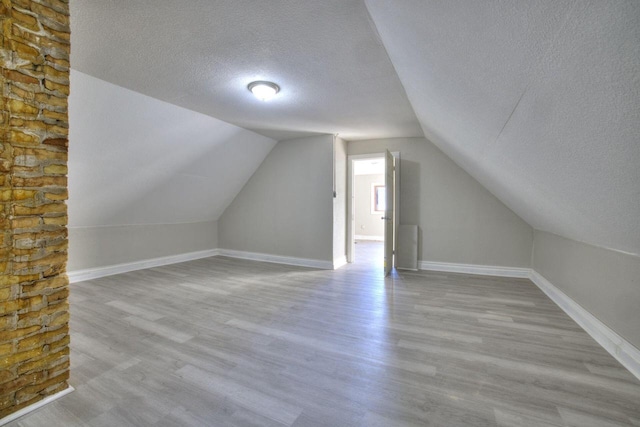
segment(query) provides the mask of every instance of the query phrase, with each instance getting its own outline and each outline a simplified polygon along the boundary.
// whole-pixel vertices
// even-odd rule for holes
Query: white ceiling
[[[73,68],[126,88],[280,139],[318,133],[340,133],[346,140],[425,135],[533,227],[584,242],[640,255],[640,2],[636,0],[392,0],[281,0],[275,1],[221,0],[71,0]],[[245,86],[254,79],[270,79],[282,85],[280,96],[267,104],[254,100]]]
[[[322,133],[339,133],[345,140],[408,136],[422,136],[422,132],[400,82],[372,24],[363,0],[281,0],[275,1],[229,0],[71,0],[73,68],[101,79],[254,131],[278,140]],[[246,87],[252,80],[271,80],[282,86],[279,95],[267,103],[254,99]]]
[[[535,228],[585,242],[640,255],[640,3],[636,0],[533,0],[529,1],[509,0],[484,1],[466,0],[366,0],[369,11],[427,137],[525,220]]]
[[[70,132],[69,173],[69,226],[74,227],[88,227],[118,225],[187,223],[217,220],[261,163],[276,143],[274,140],[205,115],[198,113],[125,89],[73,70],[71,76],[72,91],[69,100]]]

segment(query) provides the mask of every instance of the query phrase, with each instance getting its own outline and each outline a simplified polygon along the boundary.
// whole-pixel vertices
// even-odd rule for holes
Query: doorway
[[[384,243],[384,218],[386,205],[385,168],[385,159],[382,157],[355,160],[353,172],[353,194],[354,252],[353,263],[379,265],[383,257]]]
[[[388,274],[394,264],[393,250],[395,246],[395,231],[397,223],[397,206],[398,182],[395,165],[400,153],[393,153],[393,157],[389,152],[348,156],[347,245],[347,261],[372,270],[378,269]]]

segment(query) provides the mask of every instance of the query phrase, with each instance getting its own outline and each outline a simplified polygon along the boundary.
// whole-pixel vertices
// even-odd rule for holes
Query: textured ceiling
[[[71,227],[87,227],[118,225],[184,223],[217,220],[258,167],[277,142],[269,138],[204,115],[157,100],[72,70],[71,77],[72,90],[69,100],[70,130],[69,175],[69,218]]]
[[[71,0],[73,68],[95,77],[254,131],[278,140],[320,133],[339,133],[344,139],[361,139],[408,136],[422,136],[422,130],[408,101],[403,88],[371,22],[363,0],[289,0],[267,1],[243,0]],[[255,100],[245,87],[253,80],[272,80],[283,88],[277,98],[266,103]]]
[[[640,255],[640,3],[636,0],[447,0],[334,0],[328,1],[296,0],[261,1],[71,0],[73,68],[104,80],[279,139],[318,133],[340,133],[346,140],[425,135],[533,227],[592,244]],[[267,104],[253,99],[245,85],[255,79],[271,79],[283,86],[279,97]]]
[[[368,9],[427,137],[518,214],[535,228],[596,245],[640,255],[640,3],[636,0],[533,0],[529,1],[419,0],[366,0]]]

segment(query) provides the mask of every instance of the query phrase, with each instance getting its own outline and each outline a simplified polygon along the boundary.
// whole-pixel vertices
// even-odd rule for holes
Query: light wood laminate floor
[[[426,272],[398,272],[386,279],[361,255],[379,250],[379,244],[358,243],[357,262],[333,272],[217,257],[92,280],[71,285],[72,384],[77,391],[9,425],[13,426],[387,426],[640,426],[640,382],[623,368],[528,280]]]

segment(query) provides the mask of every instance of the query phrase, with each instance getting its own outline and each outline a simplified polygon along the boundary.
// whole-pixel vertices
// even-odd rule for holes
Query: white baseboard
[[[465,264],[438,262],[419,261],[419,269],[424,270],[459,273],[479,275],[519,278],[528,278],[531,270],[528,268],[522,268],[495,266],[491,266],[470,264]]]
[[[69,282],[73,283],[132,271],[150,268],[183,262],[204,258],[215,256],[219,254],[219,249],[207,250],[168,256],[120,264],[73,271],[68,272]]]
[[[339,268],[347,264],[347,259],[346,255],[341,257],[333,259],[333,268],[334,270]]]
[[[640,350],[631,344],[595,317],[566,294],[552,284],[537,272],[532,270],[529,278],[553,301],[593,338],[597,342],[608,352],[636,377],[640,380]]]
[[[362,235],[354,235],[354,240],[376,241],[380,241],[383,242],[384,240],[384,236],[380,236]]]
[[[516,268],[496,266],[419,261],[419,270],[426,270],[481,275],[521,278],[528,278],[535,284],[553,301],[606,350],[636,377],[640,380],[640,350],[612,330],[538,273],[528,268]],[[108,266],[68,272],[70,283],[88,280],[143,269],[221,255],[235,258],[329,270],[336,269],[347,263],[346,257],[341,257],[331,261],[291,257],[226,249],[213,249]],[[72,391],[72,387],[34,404],[0,420],[0,426]]]
[[[516,268],[435,262],[419,261],[420,270],[426,270],[506,277],[523,278],[528,278],[537,286],[557,305],[610,354],[636,377],[640,380],[640,350],[612,330],[563,292],[552,284],[536,271],[528,268]]]
[[[282,264],[306,267],[321,269],[333,270],[334,266],[332,261],[326,261],[322,260],[292,257],[259,253],[249,252],[227,249],[219,249],[219,255],[235,258],[265,262]]]
[[[0,427],[7,424],[52,402],[76,390],[71,386],[69,387],[53,395],[48,396],[45,398],[33,404],[23,408],[5,417],[0,419]]]

